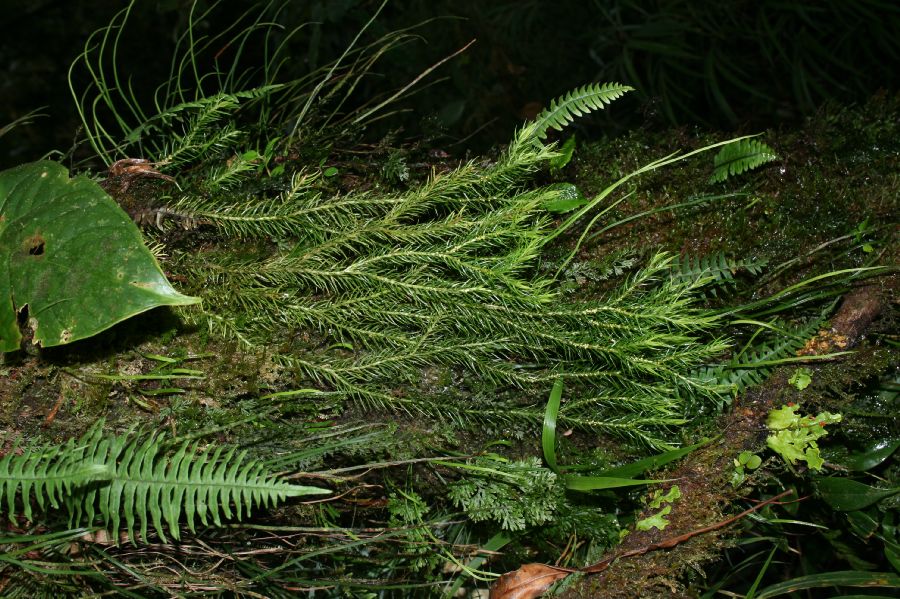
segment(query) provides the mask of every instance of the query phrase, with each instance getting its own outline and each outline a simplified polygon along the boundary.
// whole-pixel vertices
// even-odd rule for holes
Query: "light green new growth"
[[[747,475],[747,471],[756,470],[762,464],[762,460],[759,456],[747,451],[743,451],[733,460],[734,466],[734,471],[732,472],[731,481],[732,486],[736,488],[746,480]]]
[[[789,404],[771,411],[767,419],[767,427],[774,432],[767,437],[767,445],[784,459],[789,465],[795,465],[799,461],[805,461],[812,470],[820,470],[825,461],[821,458],[816,440],[827,435],[826,425],[840,422],[842,418],[840,414],[832,414],[824,411],[816,416],[801,416],[797,414],[798,406]]]
[[[648,531],[654,528],[661,530],[665,529],[670,523],[665,517],[671,512],[674,503],[681,498],[681,493],[680,489],[677,485],[673,485],[666,494],[662,494],[661,490],[655,491],[651,497],[648,506],[652,509],[657,509],[663,507],[658,512],[638,521],[635,526],[636,530],[643,531]]]
[[[654,528],[661,530],[665,529],[669,525],[669,521],[665,517],[672,511],[672,505],[665,505],[660,511],[645,518],[637,522],[635,526],[636,530],[643,531],[648,531]]]
[[[675,502],[682,497],[678,485],[674,485],[663,495],[660,490],[654,492],[649,504],[649,507],[653,509],[659,508],[661,505]]]
[[[133,542],[136,520],[140,520],[140,537],[145,540],[150,522],[163,542],[167,543],[164,528],[178,541],[182,516],[193,533],[197,517],[205,525],[221,526],[223,517],[241,519],[255,506],[269,506],[290,497],[328,493],[325,489],[288,484],[265,472],[263,464],[232,448],[210,445],[201,450],[198,442],[175,445],[165,440],[164,435],[153,435],[142,438],[134,434],[103,435],[101,422],[79,439],[70,439],[64,446],[26,447],[21,455],[10,452],[0,460],[0,494],[4,494],[9,519],[20,513],[32,519],[32,491],[39,508],[64,506],[69,512],[72,526],[77,523],[93,524],[98,511],[104,525],[116,536],[124,528]],[[21,513],[17,507],[17,494],[21,502]]]

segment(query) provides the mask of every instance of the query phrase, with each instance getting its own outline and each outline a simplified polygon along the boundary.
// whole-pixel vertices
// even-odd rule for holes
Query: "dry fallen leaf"
[[[522,566],[518,569],[501,576],[492,587],[489,595],[490,599],[536,599],[555,582],[568,576],[573,570],[555,567],[537,563],[530,563]]]

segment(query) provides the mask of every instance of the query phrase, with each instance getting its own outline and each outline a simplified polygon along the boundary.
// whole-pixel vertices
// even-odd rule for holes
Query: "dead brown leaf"
[[[575,570],[560,568],[538,563],[530,563],[522,566],[518,569],[501,576],[492,587],[489,595],[489,599],[536,599],[555,582],[564,578]]]

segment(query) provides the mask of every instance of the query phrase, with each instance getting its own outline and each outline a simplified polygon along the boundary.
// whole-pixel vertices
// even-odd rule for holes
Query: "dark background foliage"
[[[563,0],[549,3],[539,0],[455,1],[392,0],[366,34],[367,42],[394,29],[413,27],[421,39],[386,55],[358,98],[399,87],[474,38],[474,46],[430,75],[432,85],[407,98],[405,107],[413,109],[390,123],[412,137],[425,136],[438,146],[464,140],[464,146],[480,149],[507,138],[517,122],[534,115],[543,103],[569,89],[590,81],[622,81],[639,90],[617,114],[616,122],[604,122],[606,132],[649,121],[734,128],[797,119],[828,100],[854,103],[881,89],[896,90],[900,69],[900,5],[887,0],[763,1]],[[67,151],[77,139],[77,123],[65,73],[92,31],[106,24],[126,3],[120,0],[12,2],[6,1],[0,26],[0,127],[40,106],[47,116],[6,136],[0,144],[0,166],[31,160],[52,149]],[[339,55],[381,3],[370,0],[314,0],[279,4],[275,21],[288,27],[311,22],[292,42],[292,75],[311,71]],[[183,29],[192,3],[185,0],[141,0],[136,4],[118,59],[140,94],[147,96],[166,76],[177,33]],[[201,25],[201,34],[221,30],[248,8],[248,2],[223,1]],[[199,0],[198,11],[214,3]],[[632,114],[631,122],[622,122],[622,114]]]
[[[465,138],[478,149],[506,138],[516,123],[533,115],[546,100],[585,82],[618,80],[638,88],[629,111],[637,121],[653,120],[730,127],[793,119],[810,112],[826,100],[857,101],[881,88],[896,89],[900,54],[900,5],[880,0],[790,2],[621,0],[617,2],[571,0],[547,3],[539,0],[455,1],[393,0],[369,31],[371,39],[396,28],[415,27],[422,40],[387,55],[369,86],[382,90],[398,87],[474,38],[474,46],[430,77],[434,84],[407,100],[412,113],[392,124],[404,123],[408,134],[447,132],[445,144]],[[0,164],[5,166],[34,158],[52,149],[68,150],[76,140],[76,118],[64,75],[92,31],[108,22],[126,3],[112,0],[76,1],[47,0],[32,2],[9,2],[0,25],[0,126],[38,107],[47,115],[37,125],[14,132],[1,143]],[[315,22],[294,39],[292,72],[305,73],[337,57],[380,4],[369,0],[318,0],[287,3],[275,18],[286,26]],[[185,24],[191,3],[183,0],[138,1],[119,58],[140,93],[147,94],[166,76],[176,34]],[[244,2],[225,1],[201,24],[208,32],[224,28],[248,7]]]

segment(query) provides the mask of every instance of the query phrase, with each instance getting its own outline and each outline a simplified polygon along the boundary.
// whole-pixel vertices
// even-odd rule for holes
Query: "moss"
[[[881,95],[858,108],[824,108],[797,130],[767,131],[760,137],[775,149],[781,160],[714,186],[705,182],[712,169],[712,154],[706,154],[653,173],[627,186],[617,197],[634,190],[635,194],[611,213],[606,223],[655,207],[683,202],[699,194],[741,194],[733,198],[712,202],[706,207],[666,212],[625,225],[604,236],[591,251],[591,256],[609,254],[626,244],[700,255],[721,251],[734,256],[765,258],[772,265],[793,259],[830,240],[851,234],[863,222],[884,224],[893,221],[900,193],[900,143],[897,132],[900,127],[900,96]],[[589,198],[624,174],[673,151],[693,149],[720,139],[703,132],[680,129],[664,131],[635,131],[617,139],[588,144],[578,149],[565,175],[574,176],[575,182]],[[848,242],[818,256],[854,267],[869,258],[860,248],[846,254]],[[872,235],[880,240],[891,233],[882,229]],[[803,269],[794,272],[794,279],[803,276]]]
[[[93,339],[33,355],[18,356],[0,365],[0,414],[7,430],[31,438],[65,439],[78,435],[103,416],[112,430],[141,425],[182,434],[214,429],[217,440],[242,443],[255,455],[269,459],[310,448],[307,439],[333,426],[373,423],[382,432],[362,446],[327,450],[295,463],[308,468],[352,466],[366,460],[401,461],[439,454],[497,452],[512,460],[540,454],[539,438],[545,395],[493,384],[451,368],[429,366],[412,383],[399,379],[393,392],[437,403],[452,402],[476,412],[522,410],[528,419],[490,425],[375,410],[323,399],[263,399],[266,395],[308,387],[312,381],[272,360],[275,351],[327,351],[337,359],[348,352],[317,331],[284,331],[285,344],[247,352],[240,345],[183,325],[174,311],[160,309],[128,321]],[[781,154],[782,161],[715,187],[707,184],[713,157],[708,154],[637,180],[636,193],[610,214],[611,221],[703,193],[733,192],[746,194],[702,207],[660,214],[619,227],[578,256],[583,270],[567,274],[572,297],[599,297],[639,258],[640,248],[657,248],[679,253],[724,252],[742,257],[759,256],[777,265],[836,237],[850,235],[860,222],[880,223],[892,217],[898,194],[900,99],[883,97],[855,110],[824,111],[799,131],[768,132],[763,138]],[[299,525],[326,521],[358,526],[361,521],[376,526],[385,522],[384,489],[407,478],[430,504],[440,506],[448,474],[423,462],[366,475],[347,485],[348,499],[329,515],[325,509],[297,506],[272,513],[273,523]],[[562,178],[573,177],[587,196],[597,193],[611,181],[676,148],[691,148],[719,139],[711,134],[679,129],[656,133],[637,131],[610,142],[583,145]],[[849,362],[816,368],[804,397],[815,407],[834,410],[844,400],[834,390],[856,389],[857,401],[846,413],[850,437],[888,433],[894,425],[886,418],[872,430],[870,416],[886,411],[886,404],[866,392],[864,383],[887,371],[895,356],[884,348],[869,348],[851,357]],[[721,554],[729,540],[708,534],[656,555],[639,567],[624,561],[611,568],[602,579],[628,596],[669,597],[687,594],[691,579],[682,577],[685,565],[698,568]],[[701,450],[707,461],[694,482],[678,482],[684,496],[666,531],[694,528],[720,520],[733,494],[717,494],[715,487],[729,487],[731,457],[723,450],[759,433],[735,428],[720,443]],[[607,532],[629,517],[635,493],[610,499],[593,495],[571,499],[569,504],[583,513],[507,548],[507,560],[495,566],[515,566],[514,560],[554,559],[563,543],[583,533],[566,525],[583,521]],[[637,448],[612,439],[576,430],[558,439],[559,462],[602,469],[631,459]],[[172,230],[164,240],[196,258],[251,260],[270,253],[274,242],[236,242],[214,247],[206,230]],[[102,380],[96,374],[146,374],[165,365],[152,355],[180,360],[179,367],[200,370],[205,378],[162,381]],[[820,255],[830,267],[861,264],[868,256],[848,242]],[[346,170],[358,179],[326,182],[332,189],[347,183],[366,190],[379,185],[379,169]],[[707,417],[684,426],[679,432],[686,441],[717,430]],[[767,403],[796,400],[798,390],[786,384],[768,396],[750,395]],[[819,266],[803,261],[800,268],[770,285],[780,286]],[[570,592],[592,597],[598,581],[590,578]],[[775,384],[787,381],[791,368],[774,373]],[[472,527],[473,543],[491,532]],[[60,406],[50,424],[43,426],[58,401]],[[158,393],[164,387],[177,387],[182,392]],[[558,250],[557,260],[568,252],[564,244]],[[874,233],[876,247],[883,231]]]

